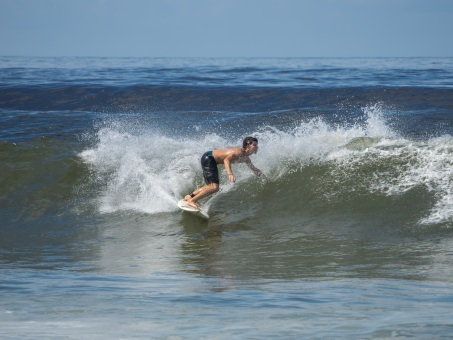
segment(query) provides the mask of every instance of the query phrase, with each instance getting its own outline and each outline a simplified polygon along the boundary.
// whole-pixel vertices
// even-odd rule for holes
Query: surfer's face
[[[247,150],[251,153],[256,154],[258,150],[258,144],[257,142],[253,142],[247,146]]]

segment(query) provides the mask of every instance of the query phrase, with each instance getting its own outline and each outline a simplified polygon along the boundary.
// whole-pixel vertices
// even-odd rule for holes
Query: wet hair
[[[252,137],[248,136],[250,137],[246,137],[243,141],[243,148],[245,149],[246,147],[254,142],[258,143],[258,142],[257,138]]]

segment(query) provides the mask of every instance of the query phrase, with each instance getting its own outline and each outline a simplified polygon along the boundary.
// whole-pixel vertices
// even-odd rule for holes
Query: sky
[[[453,57],[453,0],[0,0],[0,56],[73,56],[128,57]]]

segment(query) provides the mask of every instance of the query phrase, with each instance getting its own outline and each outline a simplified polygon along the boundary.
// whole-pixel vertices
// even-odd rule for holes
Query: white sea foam
[[[184,194],[193,189],[194,184],[201,184],[201,174],[199,170],[199,159],[204,150],[226,143],[216,135],[210,135],[200,140],[173,139],[152,131],[123,131],[116,126],[101,128],[97,135],[98,141],[94,148],[84,151],[80,155],[94,170],[101,182],[105,182],[105,188],[99,199],[99,208],[101,212],[112,212],[120,210],[135,210],[150,213],[166,212],[175,210],[175,202]]]
[[[428,225],[453,222],[453,174],[452,170],[453,140],[452,136],[445,136],[423,141],[413,141],[401,138],[384,138],[369,148],[360,151],[344,149],[330,153],[328,158],[333,159],[339,168],[335,169],[337,178],[346,178],[355,171],[351,169],[362,169],[367,166],[375,170],[363,184],[369,192],[375,192],[389,196],[396,196],[401,195],[415,188],[420,187],[432,193],[436,200],[435,204],[425,217],[421,219],[418,223]]]

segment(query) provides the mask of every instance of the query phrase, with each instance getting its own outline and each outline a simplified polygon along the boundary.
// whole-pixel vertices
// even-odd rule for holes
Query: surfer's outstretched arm
[[[255,167],[248,156],[247,158],[246,156],[245,161],[246,165],[252,170],[254,174],[262,179],[262,180],[267,181],[268,181],[267,177],[262,173],[262,171]]]

